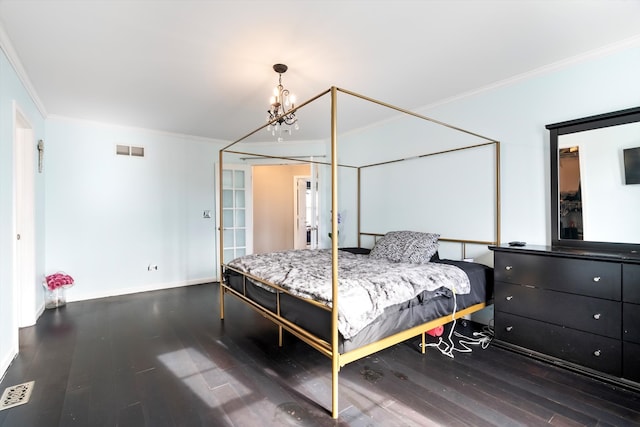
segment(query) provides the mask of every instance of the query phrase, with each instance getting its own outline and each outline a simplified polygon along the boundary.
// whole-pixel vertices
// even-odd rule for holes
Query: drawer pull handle
[[[595,282],[599,282],[601,279],[601,277],[599,276],[597,276],[593,278],[594,283]]]
[[[513,330],[513,326],[508,326],[504,329],[508,332],[511,332]]]
[[[511,301],[513,298],[513,296],[509,295],[511,296],[507,296],[505,299],[508,301]]]
[[[504,268],[508,271],[512,270],[513,267],[509,265]]]
[[[601,314],[599,313],[597,313],[593,315],[593,317],[595,320],[599,320],[601,318]]]
[[[593,352],[594,356],[599,357],[601,354],[601,350],[597,350]]]

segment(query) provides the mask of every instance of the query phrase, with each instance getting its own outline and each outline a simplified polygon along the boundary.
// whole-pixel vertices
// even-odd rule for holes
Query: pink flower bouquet
[[[49,275],[45,277],[45,284],[48,289],[52,291],[56,289],[63,288],[67,288],[73,286],[75,280],[71,276],[66,274],[62,272],[57,272],[57,273]]]

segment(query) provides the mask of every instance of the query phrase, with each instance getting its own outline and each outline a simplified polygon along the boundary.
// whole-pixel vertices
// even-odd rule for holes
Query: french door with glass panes
[[[222,212],[222,221],[221,228],[223,240],[222,262],[227,263],[237,257],[252,253],[253,234],[252,227],[252,198],[251,175],[251,167],[244,165],[232,165],[224,164],[222,175],[222,192],[221,196]]]

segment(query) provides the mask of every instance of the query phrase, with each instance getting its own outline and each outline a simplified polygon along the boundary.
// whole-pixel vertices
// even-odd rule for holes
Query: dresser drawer
[[[625,264],[623,267],[623,301],[633,303],[640,304],[640,265]]]
[[[496,281],[525,285],[529,285],[537,287],[619,301],[621,300],[621,283],[622,267],[620,263],[614,263],[582,259],[566,258],[518,253],[497,252],[494,258],[494,276]]]
[[[623,342],[623,377],[630,380],[640,382],[640,344],[635,343]]]
[[[624,303],[623,306],[623,338],[624,340],[634,342],[640,344],[640,305],[636,304]]]
[[[502,311],[526,317],[601,335],[617,339],[621,338],[622,305],[620,302],[565,293],[533,287],[497,282],[495,286],[495,311]]]
[[[495,316],[495,335],[496,339],[574,363],[619,377],[623,374],[620,364],[622,356],[622,341],[588,333],[502,312],[496,311]]]

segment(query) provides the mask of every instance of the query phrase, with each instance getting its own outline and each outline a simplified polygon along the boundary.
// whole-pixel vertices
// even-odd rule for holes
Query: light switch
[[[203,218],[211,218],[211,211],[209,210],[204,210],[203,213]]]

